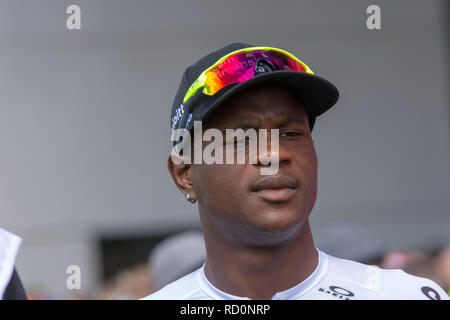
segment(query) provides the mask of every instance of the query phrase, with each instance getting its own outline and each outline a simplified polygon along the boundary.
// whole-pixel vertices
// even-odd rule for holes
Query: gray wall
[[[82,287],[86,290],[95,288],[100,280],[98,251],[95,240],[100,233],[119,234],[156,230],[176,225],[199,224],[196,208],[187,204],[172,182],[166,168],[166,161],[169,150],[169,110],[182,73],[186,67],[208,52],[228,43],[239,41],[280,47],[292,52],[309,64],[316,73],[330,79],[340,89],[341,98],[337,105],[318,121],[313,134],[319,158],[319,195],[311,220],[317,242],[333,223],[352,223],[368,227],[385,241],[388,248],[403,248],[435,241],[450,241],[449,106],[447,92],[449,88],[447,38],[443,1],[268,1],[23,1],[10,0],[0,2],[0,225],[21,236],[24,240],[16,263],[27,289],[43,285],[58,297],[65,296],[66,267],[73,263],[82,267]],[[83,29],[71,32],[65,28],[66,7],[73,3],[81,5]],[[366,8],[370,3],[381,6],[382,30],[371,31],[366,28]]]

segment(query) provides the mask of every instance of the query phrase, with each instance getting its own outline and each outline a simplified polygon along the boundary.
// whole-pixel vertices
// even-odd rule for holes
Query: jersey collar
[[[326,255],[316,248],[318,252],[318,264],[314,271],[302,282],[286,290],[276,293],[272,298],[272,300],[289,300],[296,299],[308,292],[311,289],[325,276],[328,268],[328,260]],[[213,299],[222,300],[251,300],[247,297],[243,297],[237,296],[224,292],[217,288],[207,279],[204,271],[205,263],[204,263],[201,268],[197,279],[200,287],[205,293]]]

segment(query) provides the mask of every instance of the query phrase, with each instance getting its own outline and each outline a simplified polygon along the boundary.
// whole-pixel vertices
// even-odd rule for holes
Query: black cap
[[[193,128],[194,121],[206,120],[221,103],[233,94],[250,86],[258,84],[275,83],[290,88],[307,109],[309,118],[310,129],[312,130],[315,122],[315,118],[329,109],[337,102],[339,95],[337,88],[330,81],[318,76],[296,71],[282,70],[273,70],[269,63],[255,64],[255,76],[244,82],[231,84],[225,87],[212,96],[204,95],[201,89],[183,105],[183,100],[188,90],[194,81],[198,78],[201,73],[212,65],[218,60],[229,53],[244,48],[255,47],[255,45],[244,43],[231,43],[215,51],[208,54],[186,69],[184,73],[173,103],[170,122],[172,131],[179,128],[187,129],[191,131]]]

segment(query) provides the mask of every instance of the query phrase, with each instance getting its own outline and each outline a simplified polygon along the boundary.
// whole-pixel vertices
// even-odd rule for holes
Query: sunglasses
[[[314,75],[314,73],[307,65],[290,53],[284,50],[272,47],[251,47],[237,50],[230,53],[221,58],[209,68],[202,72],[198,78],[194,81],[188,90],[183,100],[184,104],[200,90],[204,95],[212,96],[225,87],[231,84],[243,82],[251,78],[260,73],[279,70],[303,72]]]

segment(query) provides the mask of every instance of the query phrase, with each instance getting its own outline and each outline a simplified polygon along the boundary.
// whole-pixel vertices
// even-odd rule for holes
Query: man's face
[[[261,175],[261,163],[249,164],[247,159],[245,164],[196,164],[191,166],[192,185],[200,210],[202,222],[208,219],[216,228],[231,238],[237,239],[255,234],[279,236],[297,230],[306,220],[314,205],[317,191],[317,158],[310,132],[306,110],[292,92],[285,88],[271,85],[246,88],[225,101],[203,124],[203,129],[216,128],[223,132],[227,129],[247,128],[262,129],[279,129],[279,149],[271,148],[270,141],[270,134],[267,135],[268,145],[268,155],[278,152],[279,170],[275,175]],[[204,142],[203,148],[209,143]]]

